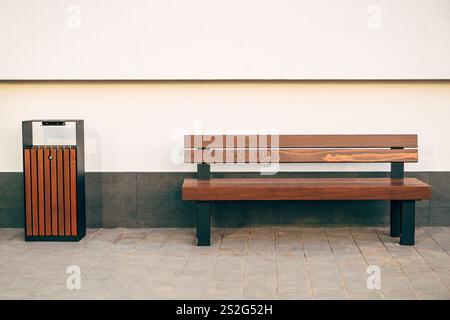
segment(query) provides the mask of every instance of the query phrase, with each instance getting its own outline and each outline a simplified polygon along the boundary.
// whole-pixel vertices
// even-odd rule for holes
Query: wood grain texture
[[[51,151],[52,160],[50,161],[51,173],[51,215],[52,233],[51,231],[52,236],[58,236],[58,192],[57,169],[57,150],[53,147]]]
[[[423,200],[431,198],[431,187],[427,184],[414,178],[396,179],[382,178],[278,178],[258,178],[254,179],[212,179],[208,180],[184,179],[182,190],[182,200],[208,201],[217,200]]]
[[[31,151],[30,149],[24,149],[24,179],[25,201],[25,221],[26,227],[25,229],[27,237],[33,235],[32,215],[31,182],[31,167],[30,163]]]
[[[65,215],[64,214],[64,190],[63,167],[63,152],[62,148],[58,148],[57,151],[57,174],[58,196],[58,234],[59,236],[63,236],[65,235],[64,220]]]
[[[63,162],[64,178],[64,219],[65,223],[64,227],[65,231],[65,235],[71,235],[71,229],[70,225],[71,223],[71,212],[70,183],[70,157],[69,150],[66,146],[63,150],[63,154],[64,158]]]
[[[39,227],[38,204],[38,196],[37,161],[37,151],[34,147],[31,150],[31,183],[32,205],[32,217],[33,231],[33,235],[39,235]]]
[[[70,151],[70,201],[71,223],[71,235],[76,237],[77,233],[77,192],[76,188],[77,178],[77,171],[76,152],[76,148],[71,148]]]
[[[37,148],[37,160],[38,182],[38,204],[39,226],[39,233],[40,237],[45,235],[45,209],[44,186],[44,173],[43,152],[43,148]]]
[[[45,235],[50,236],[52,232],[51,231],[52,224],[51,219],[51,179],[50,158],[49,160],[50,153],[50,149],[45,147],[43,151],[44,153],[43,157],[44,163],[44,188],[45,210]]]
[[[77,179],[76,148],[69,146],[33,146],[24,149],[24,179],[25,201],[25,231],[27,236],[75,236],[78,234],[77,229]]]
[[[262,151],[260,150],[224,150],[206,149],[202,150],[187,149],[185,152],[185,162],[188,163],[281,163],[377,163],[400,162],[418,162],[418,153],[417,149],[286,149]]]
[[[282,148],[389,148],[393,147],[414,148],[418,146],[416,134],[378,134],[370,135],[366,134],[362,135],[355,135],[261,135],[186,135],[184,138],[184,148],[233,148],[265,147],[270,146]]]

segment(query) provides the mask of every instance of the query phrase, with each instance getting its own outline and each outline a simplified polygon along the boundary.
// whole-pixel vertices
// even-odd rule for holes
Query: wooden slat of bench
[[[390,148],[394,147],[399,148],[417,148],[417,134],[376,134],[372,135],[366,134],[361,135],[277,135],[278,140],[271,144],[272,136],[268,135],[216,135],[212,136],[206,135],[186,135],[184,141],[184,148],[199,148],[218,147],[227,148],[227,137],[228,142],[231,146],[243,148],[255,147],[262,144],[262,147],[271,146],[282,148]],[[210,145],[212,141],[218,142],[220,145]]]
[[[282,149],[274,151],[267,151],[267,153],[256,150],[238,150],[188,149],[185,152],[185,163],[192,163],[267,163],[271,162],[288,163],[376,163],[399,162],[418,162],[418,153],[417,149]]]
[[[397,179],[383,178],[282,178],[275,179],[270,178],[258,178],[254,179],[213,179],[207,180],[185,179],[182,188],[182,200],[212,201],[217,200],[418,200],[431,199],[431,187],[427,184],[414,178]]]

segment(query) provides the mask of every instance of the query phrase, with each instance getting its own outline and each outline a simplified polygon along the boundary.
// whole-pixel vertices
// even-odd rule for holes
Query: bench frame
[[[415,200],[390,200],[390,237],[400,237],[400,245],[414,245],[415,241]],[[196,233],[198,246],[210,246],[211,236],[211,201],[200,201],[196,200]],[[404,179],[404,162],[391,162],[390,179]],[[202,180],[207,180],[211,178],[210,163],[200,162],[197,165],[197,179]],[[404,149],[404,147],[396,146],[388,149]],[[200,150],[204,150],[203,145]]]
[[[415,200],[390,200],[390,237],[400,237],[400,244],[405,245],[414,245],[415,241]],[[211,216],[210,212],[211,206],[211,201],[196,201],[197,204],[196,209],[196,226],[197,246],[210,246],[211,230]],[[197,164],[197,179],[207,180],[210,179],[211,174],[210,169],[210,164],[203,163],[201,164]],[[391,179],[403,179],[404,175],[404,163],[391,163]]]

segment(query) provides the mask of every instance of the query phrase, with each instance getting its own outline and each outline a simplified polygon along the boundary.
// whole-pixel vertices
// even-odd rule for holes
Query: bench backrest
[[[185,149],[184,157],[186,163],[208,164],[215,163],[268,163],[272,162],[287,163],[392,163],[392,178],[403,178],[403,162],[418,162],[417,135],[413,134],[402,134],[400,135],[186,135],[184,143]]]

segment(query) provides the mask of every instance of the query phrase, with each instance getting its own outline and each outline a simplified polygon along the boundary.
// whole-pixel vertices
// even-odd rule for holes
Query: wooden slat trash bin
[[[83,120],[32,120],[23,122],[23,157],[24,191],[25,229],[25,241],[77,241],[85,236],[85,196]],[[76,145],[33,145],[33,122],[39,122],[47,126],[61,126],[68,122],[76,122]]]

